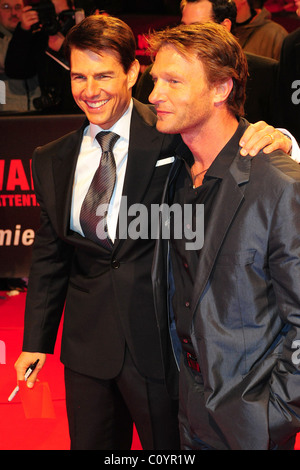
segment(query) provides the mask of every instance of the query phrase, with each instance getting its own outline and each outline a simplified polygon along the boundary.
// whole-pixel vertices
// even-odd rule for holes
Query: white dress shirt
[[[84,236],[80,223],[80,215],[81,207],[95,173],[99,165],[102,153],[101,147],[95,137],[100,132],[104,130],[99,126],[90,123],[84,131],[83,137],[77,163],[73,185],[73,191],[71,208],[70,225],[71,230],[75,231]],[[110,131],[114,132],[120,136],[113,148],[113,151],[116,164],[116,182],[109,207],[107,220],[108,226],[108,232],[112,241],[115,241],[116,230],[123,188],[127,164],[129,140],[130,126],[133,104],[132,99],[130,105],[121,118],[109,129],[105,129],[105,131]]]

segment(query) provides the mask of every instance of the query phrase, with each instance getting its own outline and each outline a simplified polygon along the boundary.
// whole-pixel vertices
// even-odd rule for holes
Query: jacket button
[[[117,259],[113,259],[111,263],[112,268],[114,269],[118,269],[120,267],[120,263]]]

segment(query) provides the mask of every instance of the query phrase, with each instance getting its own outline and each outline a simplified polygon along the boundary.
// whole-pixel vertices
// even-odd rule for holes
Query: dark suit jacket
[[[300,430],[300,385],[299,346],[294,342],[300,340],[300,167],[279,150],[268,156],[262,153],[251,160],[242,158],[237,148],[236,156],[221,183],[205,233],[204,245],[200,252],[198,267],[191,304],[192,323],[190,327],[190,336],[204,379],[206,409],[211,418],[212,425],[219,429],[220,439],[231,449],[268,449],[269,441],[282,445],[284,441]],[[167,366],[171,348],[168,329],[167,301],[159,300],[167,297],[164,279],[166,272],[168,249],[166,240],[160,240],[156,248],[153,270],[156,309],[161,335],[161,340]],[[173,183],[178,167],[181,163],[177,161],[172,168],[168,187],[163,198],[166,202],[173,189]]]
[[[36,150],[34,154],[32,166],[35,189],[41,209],[41,226],[36,235],[33,253],[33,258],[28,287],[23,350],[52,353],[61,316],[65,305],[61,357],[63,363],[75,371],[104,379],[115,377],[122,367],[125,342],[130,349],[134,362],[143,375],[160,379],[164,376],[163,371],[158,332],[154,310],[151,277],[151,266],[155,240],[129,239],[116,240],[112,253],[69,229],[70,213],[73,179],[84,127]],[[149,209],[151,204],[158,204],[161,200],[164,184],[171,164],[156,166],[157,161],[173,155],[176,137],[160,134],[155,128],[156,116],[148,106],[135,101],[132,116],[128,160],[123,192],[127,197],[128,207],[135,203],[142,203]]]
[[[264,57],[247,52],[245,52],[248,65],[248,77],[246,85],[245,117],[249,122],[254,123],[262,120],[272,125],[275,125],[274,101],[274,97],[276,85],[276,76],[278,65],[278,61],[267,57]]]
[[[262,120],[274,125],[275,122],[273,106],[273,101],[275,93],[277,68],[278,62],[272,58],[263,57],[250,53],[245,53],[248,64],[249,76],[247,82],[246,89],[245,116],[248,121],[252,123]],[[153,81],[150,74],[152,66],[151,64],[140,77],[136,87],[135,97],[144,103],[149,103],[148,98],[153,88]]]

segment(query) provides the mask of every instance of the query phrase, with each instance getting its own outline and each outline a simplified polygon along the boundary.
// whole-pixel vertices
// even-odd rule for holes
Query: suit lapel
[[[123,194],[127,196],[128,200],[128,205],[141,201],[153,174],[160,150],[162,145],[163,135],[156,132],[156,120],[152,114],[141,116],[137,110],[136,104],[133,109],[131,125],[126,175],[124,183]]]
[[[58,154],[57,154],[53,160],[53,171],[55,186],[57,217],[59,231],[63,237],[67,236],[69,230],[71,203],[73,182],[78,156],[80,148],[84,129],[88,123],[86,121],[83,126],[78,130],[72,133],[63,141]]]
[[[197,274],[196,275],[191,307],[193,314],[205,289],[223,242],[237,212],[244,199],[244,192],[240,185],[247,182],[249,178],[251,163],[249,159],[240,157],[239,152],[221,183],[207,227],[205,229],[205,235],[204,246],[200,251]]]
[[[134,99],[134,105],[132,115],[127,165],[122,196],[126,196],[127,200],[127,208],[137,203],[141,203],[148,188],[150,183],[161,148],[164,136],[156,131],[156,119],[152,112],[147,113],[150,110],[143,108],[141,109],[139,104]],[[116,239],[114,246],[114,251],[124,239],[122,241],[122,232],[120,232],[120,239]],[[118,224],[117,234],[120,228]]]

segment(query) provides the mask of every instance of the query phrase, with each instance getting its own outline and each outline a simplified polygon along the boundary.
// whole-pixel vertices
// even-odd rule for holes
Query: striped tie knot
[[[96,138],[102,150],[102,152],[112,152],[115,144],[119,138],[119,135],[109,131],[100,131],[96,136]]]

